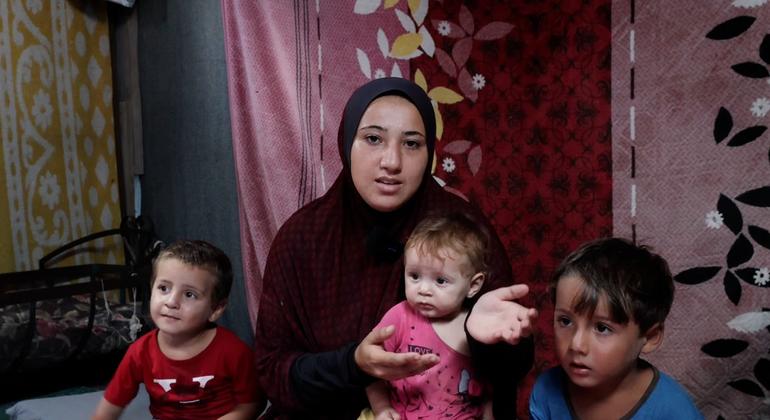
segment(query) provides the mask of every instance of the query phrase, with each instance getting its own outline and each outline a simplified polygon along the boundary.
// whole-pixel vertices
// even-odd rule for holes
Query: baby
[[[473,219],[461,212],[446,216],[425,218],[414,230],[405,246],[405,300],[389,310],[375,329],[393,325],[396,332],[384,343],[385,351],[431,353],[440,357],[440,363],[417,375],[388,382],[376,382],[366,389],[373,414],[377,420],[416,418],[442,418],[465,419],[491,418],[492,406],[472,364],[464,326],[471,301],[481,289],[487,273],[488,236]]]

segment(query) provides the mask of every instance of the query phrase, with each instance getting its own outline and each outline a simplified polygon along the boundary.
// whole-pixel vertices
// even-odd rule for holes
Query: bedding
[[[75,386],[96,386],[106,384],[129,344],[152,327],[146,308],[152,259],[163,244],[155,238],[153,225],[148,219],[128,217],[123,219],[120,228],[97,232],[65,244],[39,259],[39,269],[0,274],[0,388],[8,391],[0,394],[0,401],[14,401],[57,391]],[[78,264],[71,261],[92,261],[89,255],[104,253],[105,246],[111,243],[124,253],[123,264]]]
[[[18,367],[18,370],[39,369],[64,360],[74,353],[87,327],[90,309],[90,299],[88,295],[76,295],[71,297],[45,300],[36,302],[36,333],[33,338],[26,356]],[[96,303],[94,320],[90,335],[81,351],[77,352],[75,358],[84,359],[99,354],[107,354],[127,347],[149,323],[147,316],[141,313],[141,304],[128,303],[110,302],[100,297]],[[14,304],[0,308],[0,372],[9,369],[23,347],[29,322],[29,304]]]
[[[104,391],[94,391],[78,394],[32,399],[21,401],[8,408],[5,412],[11,420],[80,420],[90,418],[102,396]],[[136,397],[126,407],[121,416],[121,420],[148,420],[152,418],[149,411],[149,398],[143,384],[141,385]]]

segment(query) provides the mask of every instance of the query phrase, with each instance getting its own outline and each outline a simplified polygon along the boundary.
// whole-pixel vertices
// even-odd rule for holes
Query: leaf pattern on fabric
[[[750,333],[755,333],[769,326],[770,326],[770,312],[766,311],[762,311],[758,312],[751,312],[742,314],[737,316],[728,322],[727,325],[732,329],[739,332]]]
[[[742,289],[739,282],[737,277],[729,270],[725,272],[724,282],[724,286],[725,292],[730,301],[735,305],[739,304],[742,293]]]
[[[757,226],[749,225],[748,230],[750,237],[759,245],[765,248],[770,249],[770,232],[767,230]]]
[[[370,61],[368,56],[363,50],[356,48],[357,58],[361,72],[369,79],[372,77]]]
[[[381,3],[381,0],[356,0],[353,11],[357,14],[365,15],[373,13],[378,9]]]
[[[735,234],[740,233],[743,227],[743,219],[740,211],[733,201],[723,194],[720,194],[717,204],[717,209],[722,216],[725,225]]]
[[[739,391],[752,396],[759,397],[763,397],[765,395],[760,386],[753,381],[749,379],[740,379],[740,380],[728,382],[728,385],[734,388]]]
[[[469,34],[473,34],[475,25],[473,16],[467,7],[464,4],[460,6],[459,17],[459,22],[461,26],[465,31],[465,32]]]
[[[740,75],[750,78],[765,78],[770,76],[770,72],[768,72],[767,68],[761,64],[754,62],[742,62],[744,63],[739,63],[732,66],[731,67],[734,71]]]
[[[436,57],[439,64],[444,72],[451,77],[457,77],[457,72],[456,67],[453,60],[443,49],[437,48],[435,52]]]
[[[749,205],[759,207],[770,207],[770,186],[766,186],[744,192],[735,198],[736,200]]]
[[[509,23],[505,22],[491,22],[480,29],[473,37],[476,40],[488,41],[498,39],[503,37],[507,35],[513,29],[513,25]]]
[[[474,102],[478,99],[478,92],[475,88],[473,83],[473,79],[465,68],[462,69],[458,77],[458,84],[461,90],[465,97]]]
[[[452,50],[452,57],[457,67],[460,68],[464,67],[467,61],[470,56],[472,45],[472,38],[464,38],[456,42]]]
[[[756,287],[770,287],[770,283],[760,284],[755,283],[755,276],[757,273],[758,269],[754,267],[746,267],[739,269],[735,270],[735,272],[740,279],[746,283]]]
[[[723,107],[721,107],[715,120],[714,131],[714,137],[717,144],[724,140],[729,134],[732,129],[733,125],[732,117],[729,111]]]
[[[406,58],[416,52],[422,42],[422,38],[419,34],[413,33],[406,33],[397,37],[393,43],[390,53],[391,56],[399,58]]]
[[[760,44],[759,51],[759,56],[766,64],[770,64],[770,34],[766,34],[763,39],[762,43]]]
[[[728,146],[735,147],[744,145],[749,143],[755,140],[761,136],[767,130],[767,126],[753,126],[744,129],[737,133],[727,144]]]
[[[428,92],[428,96],[433,100],[441,104],[453,104],[459,102],[463,100],[463,96],[457,93],[451,89],[444,87],[437,87],[432,89]]]
[[[408,6],[411,14],[415,21],[417,25],[422,25],[427,15],[428,11],[429,0],[408,0]]]
[[[721,23],[716,26],[707,33],[706,37],[715,40],[727,40],[739,36],[748,30],[757,18],[750,16],[739,16]]]
[[[754,370],[754,374],[758,381],[766,390],[770,391],[770,360],[764,358],[760,358],[755,365]],[[763,312],[766,314],[769,312]]]
[[[743,234],[739,234],[730,249],[726,257],[728,268],[733,268],[749,261],[754,254],[754,249],[750,242]]]
[[[695,267],[683,271],[674,276],[674,281],[682,284],[693,285],[702,283],[711,279],[722,269],[718,266],[711,266],[709,267]]]
[[[706,344],[701,347],[701,351],[713,357],[722,358],[732,357],[742,352],[748,347],[749,343],[743,340],[735,339],[717,339]]]
[[[464,153],[469,150],[472,144],[470,141],[464,140],[456,140],[448,143],[444,146],[443,151],[452,154],[460,154]]]

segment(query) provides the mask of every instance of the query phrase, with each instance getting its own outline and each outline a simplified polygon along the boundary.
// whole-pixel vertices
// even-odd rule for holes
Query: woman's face
[[[408,100],[399,96],[384,96],[374,100],[364,113],[357,129],[350,153],[352,178],[356,189],[367,204],[374,209],[381,212],[389,212],[398,209],[416,192],[422,181],[426,169],[428,158],[424,124],[416,107]]]

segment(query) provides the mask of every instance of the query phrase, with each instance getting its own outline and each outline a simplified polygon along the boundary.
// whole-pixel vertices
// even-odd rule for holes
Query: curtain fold
[[[376,52],[377,37],[367,29],[376,25],[388,30],[399,23],[392,13],[381,12],[370,15],[356,15],[352,7],[346,8],[299,0],[280,2],[235,2],[222,0],[232,131],[240,209],[242,254],[251,322],[255,322],[261,288],[261,276],[271,241],[280,226],[298,208],[324,193],[341,169],[336,141],[337,128],[344,103],[355,88],[368,79],[360,70],[355,48]]]

